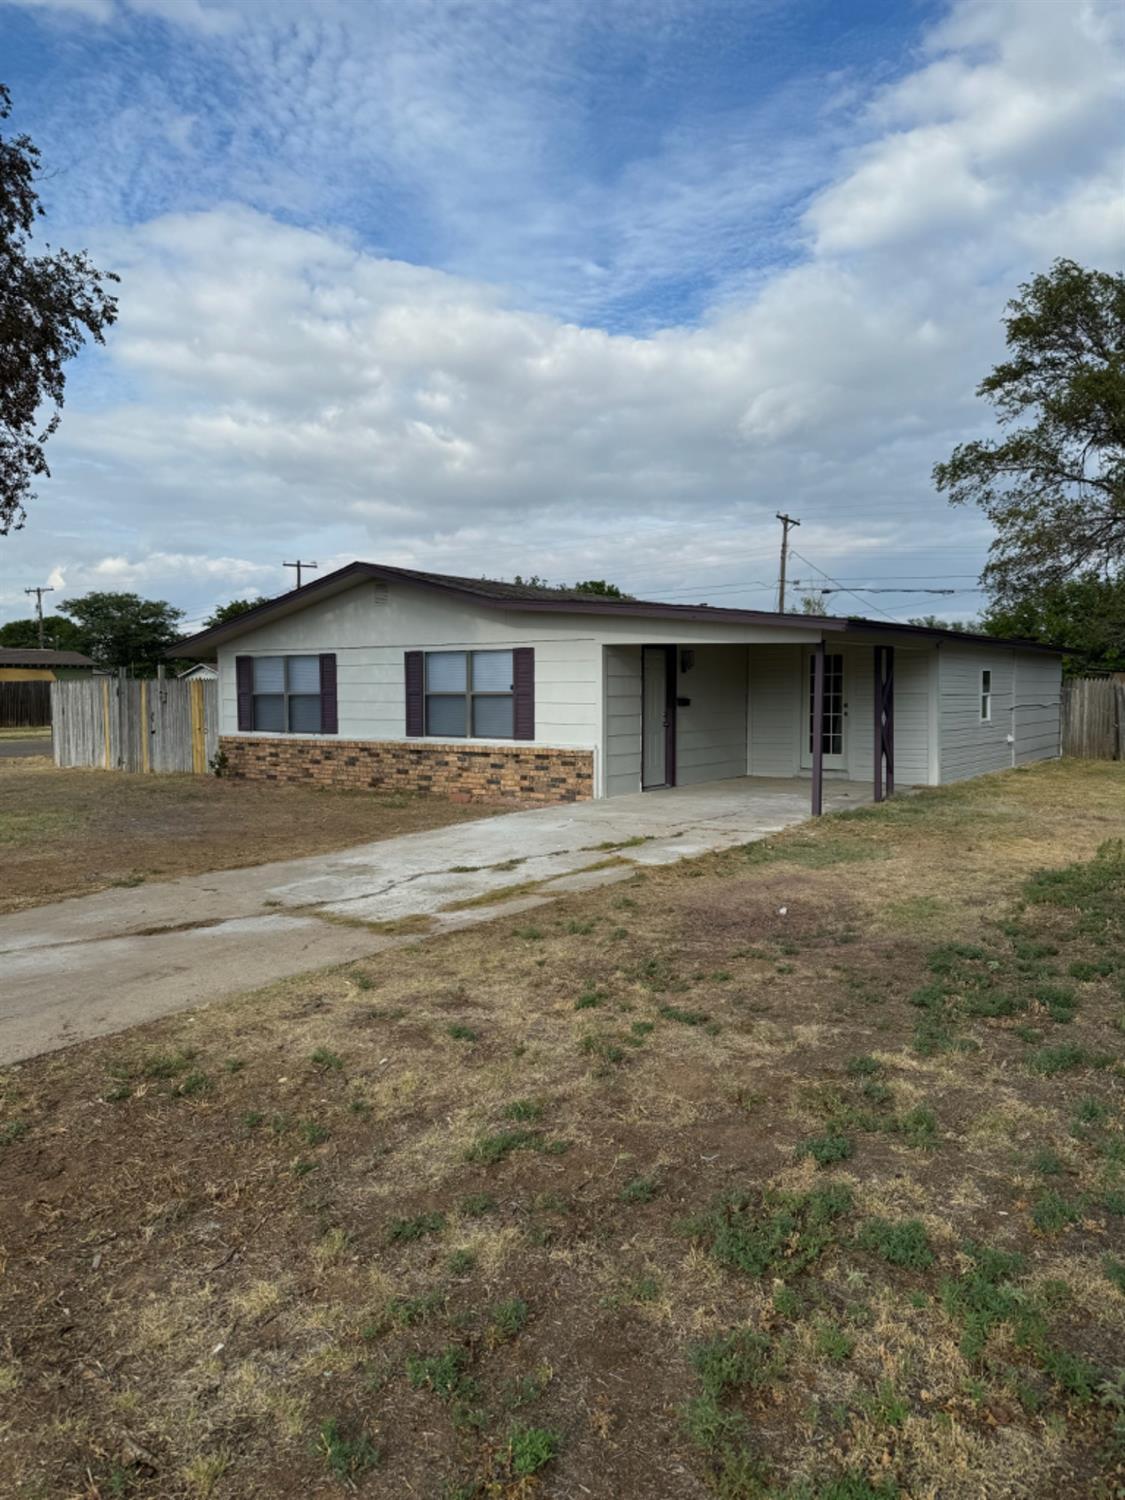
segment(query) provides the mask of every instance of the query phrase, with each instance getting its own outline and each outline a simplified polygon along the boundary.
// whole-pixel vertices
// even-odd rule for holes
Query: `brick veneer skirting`
[[[551,803],[590,799],[593,791],[593,752],[523,745],[478,747],[469,742],[318,740],[224,736],[220,740],[231,778],[329,786],[356,790],[393,789],[442,795],[461,801],[512,801],[530,803]]]

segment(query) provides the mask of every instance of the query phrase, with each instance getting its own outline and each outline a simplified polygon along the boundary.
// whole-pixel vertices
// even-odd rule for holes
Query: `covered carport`
[[[817,814],[832,803],[831,789],[839,784],[864,787],[867,800],[882,801],[896,786],[896,648],[885,641],[848,639],[845,621],[798,622],[790,633],[757,640],[670,642],[606,646],[604,792],[607,797],[738,781],[746,793],[784,788],[803,795],[805,811]],[[904,785],[933,780],[931,744],[933,643],[917,641],[898,654],[906,668],[907,748]]]

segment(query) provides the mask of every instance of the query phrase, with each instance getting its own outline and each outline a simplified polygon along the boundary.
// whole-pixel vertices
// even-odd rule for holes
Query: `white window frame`
[[[980,689],[979,700],[980,720],[982,724],[992,722],[993,673],[991,668],[982,668],[980,672]]]
[[[423,667],[423,719],[424,737],[437,739],[506,740],[515,738],[515,681],[514,653],[511,648],[496,647],[476,650],[470,649],[425,651]],[[512,732],[507,735],[477,735],[473,734],[474,704],[477,698],[508,698],[512,706]],[[431,692],[429,681],[429,660],[432,655],[452,656],[457,654],[465,659],[465,689],[463,694],[438,691]],[[473,678],[473,663],[476,657],[504,654],[512,658],[512,681],[507,691],[475,688]],[[430,728],[430,697],[455,698],[463,696],[465,704],[465,725],[463,734],[433,732]]]

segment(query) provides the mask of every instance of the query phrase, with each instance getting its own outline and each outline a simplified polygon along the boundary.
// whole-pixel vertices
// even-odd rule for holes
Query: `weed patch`
[[[797,1275],[816,1262],[836,1239],[838,1221],[851,1211],[852,1195],[847,1185],[835,1183],[805,1194],[770,1191],[724,1197],[705,1212],[685,1222],[686,1233],[701,1241],[720,1264],[756,1278],[771,1273],[781,1279]]]
[[[887,1263],[908,1269],[923,1270],[933,1264],[934,1257],[924,1226],[916,1220],[895,1223],[876,1217],[863,1225],[858,1234],[856,1243],[862,1248],[877,1254]]]

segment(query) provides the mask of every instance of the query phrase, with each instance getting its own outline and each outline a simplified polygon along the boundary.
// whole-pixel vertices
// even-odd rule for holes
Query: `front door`
[[[822,737],[823,765],[825,769],[845,770],[847,766],[846,744],[847,706],[843,654],[826,652],[824,659],[824,707]],[[801,763],[803,767],[812,767],[815,669],[815,656],[809,652],[806,663]]]
[[[674,755],[674,699],[672,695],[672,648],[662,646],[650,647],[642,647],[642,789],[648,789],[675,785]]]

